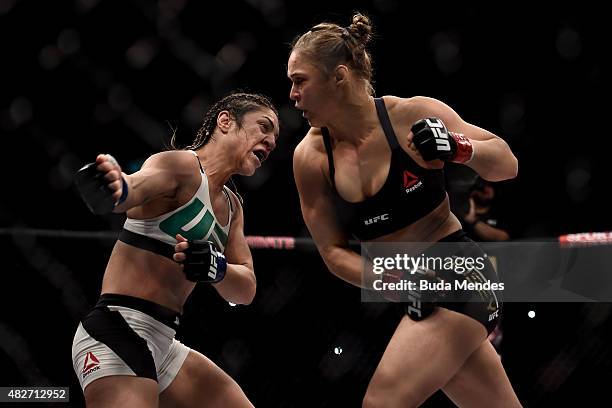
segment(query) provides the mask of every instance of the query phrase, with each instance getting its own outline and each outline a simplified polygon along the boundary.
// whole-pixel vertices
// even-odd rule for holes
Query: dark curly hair
[[[214,131],[217,126],[217,117],[221,111],[228,111],[239,127],[241,127],[244,115],[250,112],[263,108],[270,108],[278,117],[278,111],[268,97],[258,94],[236,92],[226,96],[214,104],[206,113],[202,124],[191,144],[185,147],[179,147],[176,138],[176,132],[174,133],[170,142],[171,147],[175,150],[195,150],[205,145],[212,139]],[[237,188],[231,176],[229,180],[230,187],[238,198],[241,204],[245,203]]]
[[[263,108],[270,108],[278,117],[278,111],[269,98],[263,95],[259,94],[236,92],[226,96],[214,104],[205,115],[203,122],[194,139],[191,144],[183,148],[178,147],[176,139],[176,133],[172,138],[170,144],[172,148],[178,150],[182,149],[189,150],[195,150],[207,144],[211,139],[217,124],[217,118],[220,112],[224,111],[228,111],[233,119],[237,122],[238,126],[241,127],[244,115],[250,112]]]

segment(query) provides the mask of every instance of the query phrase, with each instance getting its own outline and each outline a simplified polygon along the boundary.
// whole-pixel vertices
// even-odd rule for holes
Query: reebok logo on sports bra
[[[408,194],[418,189],[418,188],[422,187],[423,183],[419,178],[419,177],[415,175],[411,172],[407,170],[404,170],[403,175],[403,185],[406,193]]]

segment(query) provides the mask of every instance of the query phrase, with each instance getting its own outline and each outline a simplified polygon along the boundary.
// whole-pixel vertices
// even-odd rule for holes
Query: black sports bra
[[[360,240],[371,240],[391,233],[401,229],[415,222],[435,209],[446,197],[443,169],[426,169],[418,165],[400,146],[390,121],[384,102],[382,98],[375,98],[375,105],[379,119],[392,152],[390,166],[386,181],[380,190],[374,195],[360,202],[352,203],[345,200],[337,193],[335,182],[335,172],[330,135],[327,128],[321,128],[328,159],[330,180],[336,196],[335,203],[339,219],[343,227],[355,237]]]

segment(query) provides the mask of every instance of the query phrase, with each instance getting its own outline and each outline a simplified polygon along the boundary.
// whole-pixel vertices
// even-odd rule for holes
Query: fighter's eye
[[[272,128],[269,123],[260,123],[260,127],[261,129],[264,133],[268,133],[272,131]]]

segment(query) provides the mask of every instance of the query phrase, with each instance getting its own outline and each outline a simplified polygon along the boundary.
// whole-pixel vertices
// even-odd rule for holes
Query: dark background
[[[209,104],[236,88],[270,95],[280,109],[281,135],[277,150],[254,177],[235,180],[245,199],[245,230],[248,235],[306,236],[291,169],[292,151],[308,128],[288,99],[290,85],[285,73],[290,41],[323,19],[347,25],[354,9],[371,15],[377,35],[372,47],[377,95],[427,95],[448,103],[466,120],[504,137],[519,159],[519,176],[511,182],[498,183],[497,208],[514,239],[553,238],[565,233],[612,230],[606,197],[610,143],[606,121],[609,105],[603,90],[610,50],[604,10],[584,3],[539,10],[521,4],[444,5],[386,0],[351,2],[293,2],[278,0],[227,0],[222,2],[85,0],[56,2],[1,0],[0,5],[0,131],[2,135],[2,198],[0,204],[0,228],[41,228],[59,230],[119,230],[122,216],[95,217],[89,213],[72,188],[74,171],[101,152],[112,153],[127,172],[133,172],[148,155],[165,148],[174,129],[185,143],[191,140]],[[259,292],[253,306],[230,308],[210,287],[199,287],[186,306],[185,322],[177,337],[209,357],[232,375],[257,406],[357,407],[399,316],[389,305],[361,304],[358,291],[330,275],[315,252],[254,250]],[[70,345],[78,320],[97,299],[104,265],[114,241],[94,238],[69,239],[11,234],[4,231],[0,237],[3,259],[0,304],[0,385],[51,385],[71,387],[71,406],[81,406],[82,398],[70,361]],[[595,399],[610,402],[610,304],[506,304],[500,353],[518,396],[526,406],[590,406]],[[426,406],[448,406],[443,396],[436,395]],[[526,317],[529,310],[537,311],[534,320]]]

